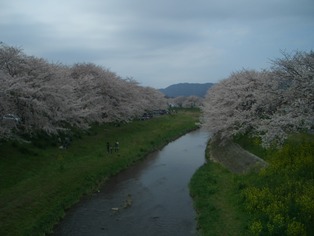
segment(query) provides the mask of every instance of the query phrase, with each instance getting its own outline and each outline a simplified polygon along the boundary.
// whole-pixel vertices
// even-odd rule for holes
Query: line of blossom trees
[[[203,99],[204,98],[192,95],[190,96],[180,96],[173,98],[168,98],[168,103],[174,106],[182,108],[198,108],[202,106]]]
[[[10,122],[1,118],[0,121],[0,139],[16,139],[25,134],[32,135],[42,131],[52,135],[71,127],[86,129],[93,123],[118,122],[129,121],[139,116],[148,110],[165,109],[167,104],[163,94],[157,90],[149,87],[142,87],[134,80],[129,78],[123,79],[109,70],[91,63],[82,63],[69,66],[48,62],[44,59],[26,55],[21,48],[14,47],[1,43],[0,48],[0,118],[6,114],[13,114],[20,118],[20,122]]]
[[[288,135],[295,132],[306,132],[314,128],[314,52],[302,52],[298,51],[291,55],[284,53],[282,58],[274,60],[271,69],[259,71],[251,70],[243,70],[231,74],[230,77],[218,83],[209,90],[204,101],[202,122],[204,127],[213,133],[218,135],[223,139],[228,139],[235,135],[245,133],[261,137],[263,146],[267,147],[271,145],[281,145]]]

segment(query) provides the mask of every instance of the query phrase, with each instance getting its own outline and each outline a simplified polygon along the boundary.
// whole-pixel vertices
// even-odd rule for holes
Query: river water
[[[196,224],[196,214],[193,208],[193,203],[189,193],[188,185],[191,178],[194,173],[205,161],[205,148],[209,137],[208,133],[200,130],[195,130],[170,143],[161,150],[151,154],[144,160],[115,176],[110,179],[98,192],[83,200],[72,209],[68,211],[66,216],[62,222],[55,228],[54,235],[79,236],[117,235],[126,236],[142,236],[165,235],[174,236],[197,235]]]

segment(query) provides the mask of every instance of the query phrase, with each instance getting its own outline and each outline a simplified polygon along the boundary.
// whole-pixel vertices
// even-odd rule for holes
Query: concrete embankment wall
[[[209,151],[210,160],[220,163],[232,172],[237,173],[245,173],[251,170],[258,169],[262,168],[267,166],[267,164],[264,160],[242,148],[241,146],[231,141],[226,141],[222,142],[221,140],[213,138],[214,139],[210,140],[208,151]]]

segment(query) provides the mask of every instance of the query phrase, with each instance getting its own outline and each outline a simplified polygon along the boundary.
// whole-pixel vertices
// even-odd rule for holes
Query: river
[[[70,210],[69,210],[61,223],[56,227],[53,235],[80,236],[96,236],[100,235],[125,236],[129,235],[136,236],[142,236],[165,235],[174,236],[197,235],[196,222],[196,214],[193,208],[193,202],[189,194],[188,184],[193,174],[205,161],[205,148],[209,137],[208,133],[200,130],[196,130],[183,136],[167,145],[161,150],[150,154],[147,158],[115,176],[109,179],[98,192],[84,199]]]

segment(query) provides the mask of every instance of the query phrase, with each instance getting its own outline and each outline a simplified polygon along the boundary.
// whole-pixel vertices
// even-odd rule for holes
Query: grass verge
[[[190,182],[190,192],[194,202],[194,206],[197,212],[197,219],[199,232],[203,235],[247,235],[246,223],[249,217],[249,215],[243,210],[241,202],[242,200],[241,194],[239,190],[238,179],[238,175],[232,173],[218,163],[209,161],[201,167],[198,170],[193,176]],[[206,151],[207,160],[209,160],[208,152],[209,144]]]
[[[49,143],[49,139],[43,142],[23,143],[14,143],[8,142],[0,144],[0,235],[43,235],[50,232],[55,224],[64,216],[66,210],[81,199],[84,194],[89,194],[94,191],[111,176],[117,173],[143,158],[150,152],[163,146],[172,140],[196,128],[195,124],[198,120],[199,111],[181,111],[174,115],[164,116],[145,121],[138,121],[118,126],[110,125],[94,126],[87,134],[74,136],[71,146],[64,151]],[[113,143],[118,140],[120,144],[120,150],[116,153],[107,153],[106,142]]]
[[[314,235],[314,134],[295,134],[290,137],[280,149],[267,150],[266,156],[269,166],[258,173],[253,173],[242,180],[243,186],[243,194],[245,207],[252,216],[250,222],[248,222],[250,231],[252,235]],[[250,140],[244,141],[249,144]]]
[[[226,168],[216,163],[210,161],[201,167],[193,176],[190,183],[190,191],[193,198],[195,207],[198,213],[198,226],[202,235],[314,235],[313,227],[314,221],[314,136],[310,134],[293,134],[280,149],[262,149],[259,139],[253,139],[248,136],[237,137],[236,142],[246,149],[267,161],[269,165],[258,172],[254,171],[240,175],[229,172]],[[206,154],[211,153],[207,149]]]

